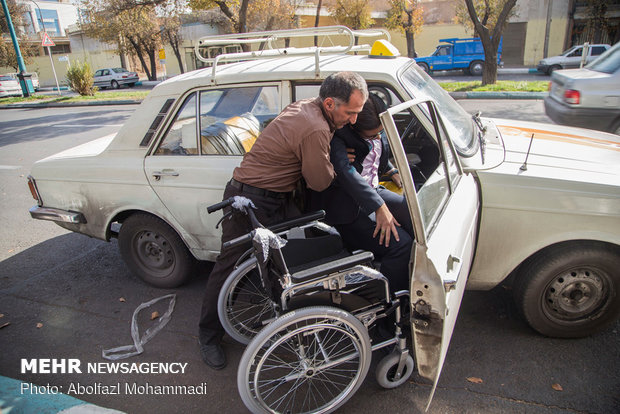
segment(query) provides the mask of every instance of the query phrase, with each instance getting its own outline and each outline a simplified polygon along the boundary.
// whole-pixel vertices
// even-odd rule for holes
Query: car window
[[[435,100],[442,114],[448,132],[459,153],[464,156],[471,156],[475,154],[477,149],[476,141],[474,138],[474,128],[471,116],[438,84],[430,79],[428,75],[416,65],[411,64],[400,76],[401,80],[413,98],[431,97]]]
[[[95,76],[101,76],[101,70],[97,70],[94,75]]]
[[[129,71],[123,68],[113,68],[112,70],[116,73],[124,73]]]
[[[264,127],[278,115],[281,110],[279,88],[275,86],[260,86],[210,89],[192,93],[185,101],[168,130],[161,144],[155,152],[156,155],[243,155],[249,150]]]
[[[591,63],[585,67],[589,68],[588,69],[600,72],[609,74],[614,73],[620,69],[620,43],[609,49],[603,54]]]
[[[421,212],[426,235],[430,235],[451,194],[458,184],[460,176],[455,155],[446,135],[443,125],[439,123],[436,129],[434,122],[437,122],[431,113],[431,109],[426,102],[418,105],[420,111],[416,112],[407,111],[407,126],[402,133],[399,128],[402,145],[414,183]],[[428,114],[431,122],[422,122],[415,114]],[[393,116],[396,125],[402,122],[397,119],[406,113],[402,112]],[[439,135],[439,144],[433,137]]]
[[[595,46],[591,48],[591,55],[594,56],[598,56],[605,52],[606,48],[603,46]]]
[[[577,47],[576,49],[566,56],[569,57],[580,57],[582,54],[582,47]]]
[[[159,147],[155,152],[155,155],[198,155],[196,122],[197,104],[196,93],[192,93],[185,101],[180,109],[177,113],[173,122],[167,133],[165,138]]]

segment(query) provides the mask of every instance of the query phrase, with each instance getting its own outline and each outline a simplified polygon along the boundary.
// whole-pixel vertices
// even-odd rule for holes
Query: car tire
[[[116,80],[112,80],[111,83],[111,88],[114,89],[119,89],[120,85],[119,84]]]
[[[549,67],[547,71],[547,74],[550,75],[556,70],[562,69],[563,68],[559,65],[553,65]]]
[[[424,72],[429,73],[430,73],[430,71],[429,66],[425,63],[421,62],[416,64],[418,64],[418,65]]]
[[[171,288],[179,286],[186,282],[193,273],[195,260],[180,237],[170,226],[160,219],[152,215],[141,213],[137,213],[132,215],[124,221],[120,229],[118,240],[121,256],[132,272],[150,285],[162,288]]]
[[[514,296],[520,312],[531,327],[546,337],[576,338],[588,336],[600,331],[617,319],[620,313],[620,255],[618,251],[600,243],[592,242],[581,242],[561,245],[536,255],[525,264],[520,271],[513,287]]]
[[[484,63],[481,61],[474,61],[470,63],[469,68],[469,73],[473,76],[478,76],[482,75],[484,67]]]

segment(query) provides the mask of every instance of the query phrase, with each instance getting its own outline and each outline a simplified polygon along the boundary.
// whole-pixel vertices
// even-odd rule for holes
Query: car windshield
[[[464,156],[469,156],[474,155],[476,147],[476,142],[474,139],[474,134],[472,117],[441,87],[434,81],[421,69],[416,65],[410,65],[401,75],[401,80],[403,84],[413,97],[417,98],[426,97],[431,97],[436,103],[449,134],[459,153]]]
[[[595,60],[586,66],[588,69],[599,72],[610,74],[616,72],[620,67],[620,42],[613,47],[609,49],[605,52],[599,57]]]
[[[123,68],[113,68],[112,70],[117,73],[122,73],[127,72],[129,71]]]

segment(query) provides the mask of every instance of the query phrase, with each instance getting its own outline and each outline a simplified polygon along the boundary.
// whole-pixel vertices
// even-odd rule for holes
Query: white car
[[[584,64],[584,65],[591,62],[610,48],[610,44],[593,44],[588,46],[585,57],[583,55],[584,53],[584,45],[576,45],[563,52],[559,55],[542,59],[537,66],[537,70],[550,76],[555,70],[562,69],[576,68],[580,67],[582,61],[585,58]]]
[[[546,114],[556,123],[611,132],[620,135],[620,41],[584,68],[553,71],[550,84],[550,92],[544,101]]]
[[[317,95],[320,83],[328,74],[353,68],[365,78],[371,91],[382,96],[391,108],[381,117],[402,177],[416,236],[412,258],[411,293],[416,314],[439,321],[445,328],[416,337],[421,341],[449,340],[464,287],[487,290],[507,281],[513,286],[516,302],[528,323],[541,334],[559,337],[580,337],[599,331],[617,319],[620,309],[620,137],[606,133],[553,125],[470,116],[410,58],[385,56],[392,50],[386,42],[376,43],[375,56],[360,54],[367,46],[328,47],[320,53],[306,48],[239,53],[217,57],[212,67],[183,74],[157,85],[118,132],[36,162],[28,182],[37,203],[30,211],[33,218],[54,221],[64,228],[106,241],[117,237],[122,255],[130,269],[152,285],[174,287],[190,278],[195,260],[214,260],[220,247],[220,232],[215,226],[220,217],[208,214],[206,207],[221,200],[224,186],[262,128],[287,105],[296,100]],[[342,53],[357,49],[357,55]],[[223,64],[228,59],[240,62]]]
[[[97,86],[103,89],[108,88],[117,89],[123,86],[133,87],[138,82],[139,78],[136,72],[131,72],[123,68],[106,68],[97,70],[94,74],[94,86]]]
[[[21,87],[18,80],[14,78],[9,74],[5,75],[0,75],[0,98],[3,97],[17,96],[21,97],[23,95]]]

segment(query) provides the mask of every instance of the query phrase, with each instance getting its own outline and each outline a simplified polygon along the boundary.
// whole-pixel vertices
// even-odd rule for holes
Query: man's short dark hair
[[[368,97],[368,90],[365,80],[359,74],[352,72],[346,71],[331,74],[324,80],[320,88],[319,97],[323,100],[331,97],[347,104],[354,90],[360,90],[365,101]]]

